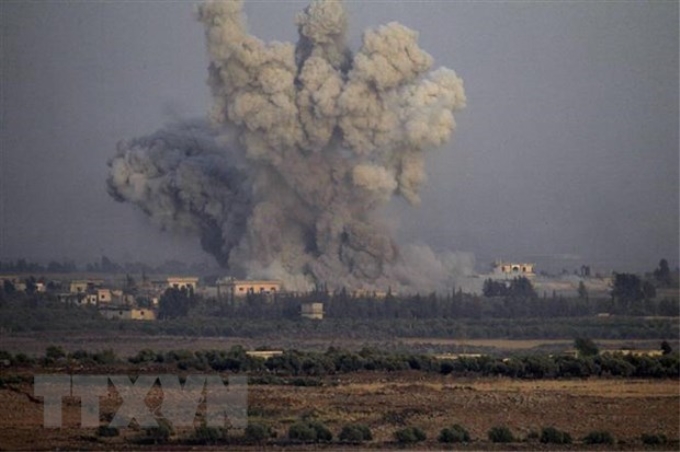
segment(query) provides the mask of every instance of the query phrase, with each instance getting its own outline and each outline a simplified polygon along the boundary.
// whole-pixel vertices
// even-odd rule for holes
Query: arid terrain
[[[426,432],[428,440],[415,446],[420,449],[442,448],[436,437],[442,428],[458,423],[468,429],[472,438],[471,443],[452,445],[462,449],[487,449],[540,450],[602,448],[581,443],[581,438],[593,430],[609,431],[616,439],[615,449],[638,450],[646,447],[640,440],[642,434],[664,434],[670,441],[655,449],[678,450],[680,396],[678,380],[653,380],[593,378],[586,380],[516,380],[504,378],[467,378],[431,373],[406,371],[402,372],[362,372],[334,375],[316,379],[317,386],[298,386],[294,384],[251,384],[248,388],[248,421],[269,424],[278,435],[264,445],[222,444],[203,446],[210,449],[239,448],[261,449],[310,448],[299,444],[290,444],[285,440],[288,427],[300,419],[313,419],[324,423],[336,437],[343,426],[349,423],[360,423],[370,427],[374,439],[360,447],[395,448],[393,431],[406,426],[417,426]],[[0,450],[106,449],[135,450],[140,448],[180,450],[199,447],[187,441],[192,431],[176,429],[166,443],[141,445],[133,440],[141,434],[134,426],[121,430],[119,437],[101,437],[92,429],[80,428],[80,401],[67,396],[63,402],[63,427],[56,429],[43,428],[43,399],[34,397],[31,372],[41,373],[35,370],[16,373],[1,372],[6,382],[0,390]],[[541,444],[534,435],[546,426],[554,426],[573,435],[574,444],[561,446]],[[508,426],[518,440],[512,444],[494,445],[487,440],[487,430],[502,425]],[[102,398],[100,416],[103,424],[110,420],[123,400],[110,388],[109,396]],[[154,388],[145,400],[152,411],[160,405],[160,394]],[[123,367],[97,369],[101,373],[125,374]],[[339,447],[337,442],[325,447]],[[343,444],[343,448],[360,446]]]

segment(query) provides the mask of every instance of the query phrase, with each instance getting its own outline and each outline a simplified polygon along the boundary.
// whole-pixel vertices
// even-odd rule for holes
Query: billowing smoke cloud
[[[353,288],[407,290],[438,289],[451,283],[450,279],[464,264],[457,258],[436,256],[427,248],[411,246],[399,248],[377,218],[376,209],[398,195],[415,204],[420,202],[419,191],[425,180],[424,152],[448,142],[455,127],[453,112],[465,106],[463,84],[453,71],[443,68],[432,71],[433,58],[417,46],[418,33],[395,22],[365,31],[361,47],[354,55],[345,44],[347,18],[341,1],[314,1],[296,19],[300,37],[297,45],[277,42],[265,43],[247,32],[241,1],[210,1],[197,8],[197,17],[205,26],[209,60],[209,84],[214,103],[208,120],[170,126],[149,136],[120,143],[117,155],[110,161],[109,191],[115,199],[134,203],[161,227],[190,231],[200,235],[203,248],[234,276],[284,279],[289,288],[306,289],[316,283]]]

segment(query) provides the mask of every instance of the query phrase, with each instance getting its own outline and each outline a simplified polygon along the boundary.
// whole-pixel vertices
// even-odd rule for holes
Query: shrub
[[[451,427],[442,429],[440,432],[438,439],[439,442],[446,443],[469,442],[470,438],[469,432],[465,428],[458,424],[456,424]]]
[[[454,366],[452,362],[448,361],[443,361],[440,365],[440,373],[444,375],[448,375],[454,371]]]
[[[96,431],[97,436],[104,437],[111,437],[118,436],[119,432],[118,428],[103,425],[99,427],[98,427]]]
[[[580,358],[581,357],[595,356],[599,353],[599,349],[592,339],[579,337],[575,339],[574,344]]]
[[[55,360],[66,357],[66,353],[61,346],[56,346],[52,345],[47,347],[45,357],[49,359]]]
[[[528,441],[533,441],[538,440],[540,439],[540,435],[537,431],[533,430],[530,430],[526,437],[527,442]]]
[[[510,443],[515,441],[514,436],[509,428],[505,426],[497,426],[491,428],[488,432],[488,436],[489,440],[495,443]]]
[[[361,424],[351,424],[349,425],[345,425],[339,435],[339,440],[347,442],[357,443],[372,440],[372,433],[369,427],[365,425]]]
[[[217,427],[212,427],[205,425],[201,425],[200,427],[196,428],[192,435],[193,442],[197,444],[204,445],[215,444],[225,439],[226,435],[225,429]]]
[[[317,441],[321,441],[328,442],[332,441],[333,435],[329,429],[325,425],[318,421],[312,421],[308,423],[316,432],[317,437]]]
[[[319,421],[301,421],[290,426],[288,433],[288,438],[292,440],[304,442],[314,442],[331,441],[333,436],[329,429]]]
[[[288,434],[288,438],[291,440],[305,442],[315,442],[317,439],[316,430],[309,425],[308,423],[304,422],[300,422],[294,424],[289,427]]]
[[[667,437],[662,434],[642,434],[641,437],[642,442],[647,445],[658,445],[667,443]]]
[[[91,361],[91,359],[90,355],[87,351],[80,349],[69,354],[69,358],[76,361],[83,362]]]
[[[117,360],[117,357],[115,353],[112,349],[107,349],[105,350],[99,351],[93,354],[92,358],[97,364],[106,365],[114,364]]]
[[[421,442],[426,440],[426,436],[425,432],[421,429],[415,426],[411,426],[398,430],[394,432],[394,437],[396,441],[403,444],[407,444],[412,443]]]
[[[262,442],[272,437],[273,433],[270,427],[266,425],[259,423],[249,423],[244,432],[244,439],[249,442]]]
[[[152,362],[156,361],[157,355],[153,350],[146,348],[148,349],[143,349],[138,352],[135,356],[128,358],[128,361],[134,364]]]
[[[541,432],[540,441],[541,443],[564,444],[571,444],[572,440],[571,435],[567,432],[561,431],[553,427],[544,427]]]
[[[163,419],[157,419],[158,427],[145,429],[146,438],[152,442],[157,444],[161,443],[165,443],[173,433],[173,429],[171,425],[167,420]]]
[[[24,353],[20,352],[15,355],[13,360],[12,363],[14,365],[30,365],[34,363],[36,361],[31,357],[30,357]]]
[[[7,361],[11,362],[12,360],[12,354],[9,352],[5,350],[0,350],[0,361]]]
[[[610,444],[608,445],[614,444],[614,437],[607,431],[592,431],[587,435],[583,438],[583,442],[587,444]]]

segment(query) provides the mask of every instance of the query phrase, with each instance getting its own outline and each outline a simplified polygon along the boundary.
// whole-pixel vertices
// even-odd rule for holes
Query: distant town
[[[174,262],[174,269],[184,273],[179,275],[158,275],[158,270],[141,264],[120,265],[103,256],[100,263],[88,265],[84,272],[79,270],[75,264],[51,262],[46,266],[21,260],[13,262],[0,263],[0,293],[4,297],[17,293],[40,294],[69,306],[92,307],[105,319],[145,321],[184,316],[198,300],[241,305],[256,297],[266,303],[282,297],[299,297],[295,308],[301,318],[320,320],[324,318],[324,305],[331,296],[322,286],[306,297],[286,288],[283,281],[238,279],[229,276],[201,275],[187,275],[191,270],[205,274],[205,268],[191,268]],[[678,269],[671,271],[666,260],[662,258],[657,268],[642,276],[620,273],[605,276],[591,273],[590,266],[584,265],[573,272],[555,276],[538,273],[535,264],[528,262],[494,261],[487,273],[465,275],[459,279],[459,286],[450,288],[452,292],[491,299],[505,298],[522,299],[572,298],[583,301],[601,300],[597,307],[590,307],[600,316],[610,315],[620,309],[622,303],[612,304],[610,310],[602,300],[631,300],[626,306],[641,303],[643,313],[654,315],[677,315],[678,285]],[[393,292],[343,289],[342,296],[357,299],[384,300],[388,297],[408,297],[414,294],[400,294]],[[650,301],[657,301],[651,309]]]

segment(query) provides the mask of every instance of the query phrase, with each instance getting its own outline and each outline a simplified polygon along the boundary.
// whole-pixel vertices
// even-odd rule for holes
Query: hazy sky
[[[435,65],[453,68],[464,80],[469,106],[457,116],[458,130],[451,144],[428,154],[429,181],[418,209],[395,204],[389,214],[400,219],[399,236],[404,241],[430,244],[434,249],[474,252],[480,269],[494,258],[531,261],[552,270],[589,264],[600,270],[650,271],[662,256],[677,266],[679,202],[678,1],[567,2],[417,2],[413,1],[346,1],[350,22],[350,44],[357,49],[363,29],[395,20],[420,32],[420,45],[434,57]],[[114,155],[117,141],[151,133],[170,120],[204,115],[209,107],[203,27],[193,19],[193,2],[111,1],[60,1],[30,2],[0,1],[1,38],[0,261],[19,258],[94,261],[104,254],[116,260],[158,262],[170,258],[213,262],[200,248],[197,239],[158,232],[133,206],[117,203],[106,194],[107,161]],[[262,39],[296,41],[294,14],[307,3],[287,1],[246,1],[251,31]]]

